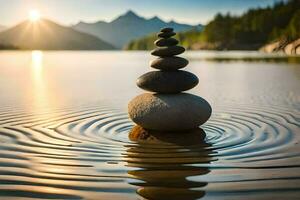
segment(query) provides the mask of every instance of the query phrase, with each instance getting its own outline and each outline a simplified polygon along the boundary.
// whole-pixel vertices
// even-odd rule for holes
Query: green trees
[[[217,44],[219,49],[255,49],[266,43],[283,37],[291,40],[296,39],[299,35],[300,19],[299,15],[300,9],[300,0],[291,0],[285,3],[281,2],[276,3],[272,8],[268,7],[267,8],[251,9],[246,13],[239,17],[232,16],[229,14],[223,15],[218,13],[215,17],[205,28],[203,33],[207,38],[206,42]]]
[[[284,35],[286,35],[289,39],[293,40],[300,37],[300,8],[293,16],[288,25],[288,26],[285,31]]]

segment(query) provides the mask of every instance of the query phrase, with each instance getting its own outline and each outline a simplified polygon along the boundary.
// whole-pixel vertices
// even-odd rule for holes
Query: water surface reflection
[[[188,177],[205,175],[211,171],[206,167],[202,166],[191,166],[191,164],[209,164],[213,159],[212,155],[213,151],[207,148],[211,145],[205,141],[205,132],[200,128],[192,131],[177,133],[162,133],[155,131],[146,130],[136,125],[131,131],[129,136],[130,140],[137,142],[137,145],[129,147],[127,151],[128,161],[128,167],[134,167],[134,169],[127,172],[134,179],[129,183],[139,187],[137,193],[141,196],[147,199],[159,200],[168,199],[178,200],[180,199],[189,200],[198,199],[204,196],[205,192],[201,188],[207,185],[207,182],[192,181],[187,179]]]

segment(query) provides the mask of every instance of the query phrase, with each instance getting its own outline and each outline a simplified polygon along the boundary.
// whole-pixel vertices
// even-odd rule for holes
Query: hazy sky
[[[279,0],[0,0],[0,24],[8,26],[13,25],[27,19],[29,10],[34,9],[39,9],[43,17],[51,19],[66,25],[77,23],[79,21],[94,22],[100,20],[110,21],[130,9],[134,11],[138,14],[145,17],[152,17],[156,15],[165,20],[170,20],[174,19],[175,21],[193,24],[203,23],[204,24],[211,20],[216,13],[220,12],[224,13],[229,12],[236,14],[241,14],[250,8],[263,7],[270,5]]]

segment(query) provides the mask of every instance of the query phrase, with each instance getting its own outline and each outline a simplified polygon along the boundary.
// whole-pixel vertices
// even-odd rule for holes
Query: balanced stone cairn
[[[158,71],[152,71],[145,74],[138,78],[137,82],[137,86],[150,92],[142,94],[136,97],[129,103],[128,108],[129,117],[137,124],[145,129],[163,131],[180,131],[189,130],[197,128],[208,120],[211,115],[212,109],[208,102],[201,97],[182,92],[190,89],[196,86],[200,80],[194,74],[179,69],[183,68],[188,65],[188,60],[175,56],[184,52],[185,48],[177,45],[179,41],[171,37],[177,34],[170,28],[163,28],[158,35],[159,39],[155,41],[155,45],[159,46],[151,52],[152,55],[160,57],[151,62],[151,67],[160,70]]]

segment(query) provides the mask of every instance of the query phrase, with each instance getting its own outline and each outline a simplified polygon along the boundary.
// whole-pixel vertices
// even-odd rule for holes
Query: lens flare
[[[40,20],[41,16],[39,11],[37,10],[31,10],[29,13],[29,20],[33,22],[36,22]]]

